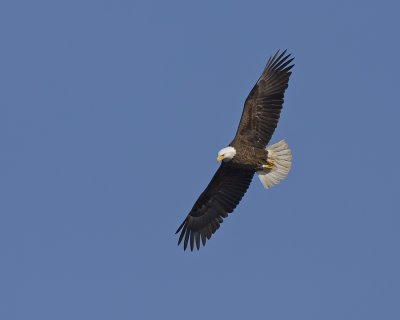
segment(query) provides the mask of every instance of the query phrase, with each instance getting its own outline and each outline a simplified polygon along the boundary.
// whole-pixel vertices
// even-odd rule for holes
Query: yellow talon
[[[269,170],[273,168],[274,166],[274,162],[272,160],[268,159],[267,162],[267,164],[262,166],[266,169],[270,169]]]

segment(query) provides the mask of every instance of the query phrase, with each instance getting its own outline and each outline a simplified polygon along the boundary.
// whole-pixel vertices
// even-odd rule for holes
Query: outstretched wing
[[[231,167],[223,162],[213,177],[211,181],[195,203],[192,209],[186,218],[175,233],[180,233],[178,246],[184,238],[184,250],[186,250],[190,238],[190,249],[193,251],[195,241],[198,250],[200,246],[200,237],[204,247],[207,239],[210,239],[212,235],[220,226],[223,221],[235,208],[239,203],[249,186],[253,177],[254,172]]]
[[[237,132],[234,139],[230,145],[241,143],[260,148],[266,147],[277,125],[284,100],[284,93],[288,86],[288,83],[291,72],[290,71],[294,65],[290,64],[294,58],[289,59],[291,54],[286,55],[286,50],[280,54],[279,51],[272,57],[270,57],[264,70],[259,79],[251,91],[245,102],[244,108]]]

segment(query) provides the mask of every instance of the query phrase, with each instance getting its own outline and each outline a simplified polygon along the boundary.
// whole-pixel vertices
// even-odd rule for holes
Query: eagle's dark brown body
[[[262,170],[263,165],[267,164],[268,153],[267,150],[250,146],[246,146],[241,144],[232,144],[230,145],[236,149],[236,153],[232,160],[229,161],[228,164],[234,167],[239,168],[245,170],[257,171]]]

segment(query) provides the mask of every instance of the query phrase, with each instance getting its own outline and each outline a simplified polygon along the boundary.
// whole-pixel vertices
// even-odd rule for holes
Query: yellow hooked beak
[[[218,155],[217,158],[217,162],[221,162],[224,158],[224,156],[222,155]]]

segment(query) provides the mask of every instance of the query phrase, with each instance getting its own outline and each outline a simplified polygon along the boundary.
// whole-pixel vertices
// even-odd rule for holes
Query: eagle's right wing
[[[207,239],[210,239],[212,234],[218,229],[223,221],[236,207],[246,192],[253,178],[254,172],[233,168],[223,162],[206,188],[195,203],[192,209],[176,232],[180,234],[178,246],[184,238],[184,250],[186,250],[190,238],[190,247],[193,251],[195,241],[198,250],[200,246],[200,236],[204,247]]]

